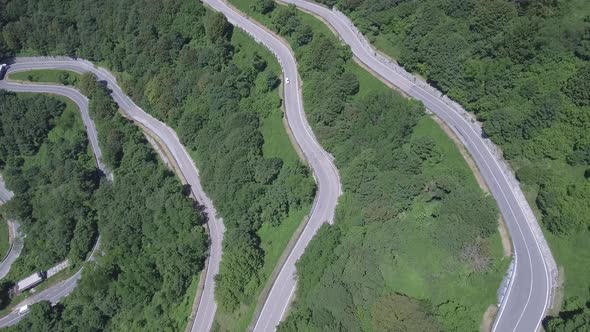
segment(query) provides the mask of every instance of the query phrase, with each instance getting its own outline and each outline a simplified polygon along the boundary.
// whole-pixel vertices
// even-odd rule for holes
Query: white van
[[[21,307],[20,306],[18,313],[18,315],[23,315],[29,312],[30,310],[30,309],[29,305],[25,305]]]

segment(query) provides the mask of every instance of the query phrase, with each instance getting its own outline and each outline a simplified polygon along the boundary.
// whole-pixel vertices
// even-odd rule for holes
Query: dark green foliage
[[[279,329],[285,331],[354,331],[369,330],[414,331],[441,330],[442,309],[433,307],[427,302],[391,292],[385,285],[392,280],[383,271],[395,264],[398,256],[414,261],[416,251],[409,252],[399,243],[405,241],[398,234],[408,228],[417,233],[431,232],[435,234],[442,232],[455,234],[454,238],[429,236],[429,241],[457,261],[465,262],[461,255],[465,248],[486,241],[497,225],[497,212],[493,200],[478,191],[464,189],[466,181],[453,170],[444,169],[445,178],[431,173],[443,159],[443,153],[435,140],[424,136],[413,137],[420,121],[425,120],[421,104],[409,101],[389,90],[370,91],[359,94],[359,79],[350,69],[351,54],[348,48],[337,43],[337,39],[312,31],[311,42],[301,43],[297,28],[292,28],[291,23],[301,21],[299,14],[290,7],[279,7],[270,14],[273,27],[289,40],[295,49],[303,79],[306,112],[321,142],[336,158],[341,175],[345,194],[340,200],[334,225],[321,227],[298,263],[298,285],[294,309]],[[416,220],[405,217],[421,202],[429,202],[431,214]],[[470,319],[450,312],[445,319],[458,322],[457,326],[477,327]],[[473,267],[473,273],[484,273],[485,267],[478,271]],[[353,7],[359,4],[351,1],[347,4]],[[456,233],[457,228],[466,230]]]
[[[432,313],[427,303],[398,294],[391,294],[380,298],[374,305],[372,309],[373,325],[376,331],[389,331],[393,332],[398,331],[412,331],[416,332],[423,331],[440,331],[442,330]]]
[[[207,35],[210,41],[214,43],[226,42],[229,41],[233,27],[229,23],[226,18],[222,13],[214,12],[207,15],[205,27]]]
[[[560,312],[559,316],[555,317],[549,317],[544,320],[543,323],[545,330],[549,331],[564,332],[569,332],[589,330],[590,326],[590,309],[587,304],[581,308],[572,311]]]
[[[286,35],[290,35],[297,30],[301,23],[299,18],[297,15],[297,10],[295,6],[291,5],[286,7],[281,5],[276,11],[274,11],[272,16],[273,28],[275,30],[281,34]]]
[[[1,131],[0,146],[0,164],[4,166],[8,163],[7,159],[11,157],[24,156],[30,156],[36,153],[43,142],[47,139],[47,135],[55,124],[55,119],[65,108],[64,104],[55,99],[47,98],[17,98],[14,94],[3,91],[0,91],[0,100],[3,112],[0,118]]]
[[[153,1],[148,0],[51,2],[29,0],[26,7],[16,1],[8,1],[0,16],[4,42],[12,53],[26,49],[41,54],[73,54],[94,61],[124,74],[117,79],[125,91],[144,109],[176,129],[182,141],[197,157],[204,187],[213,200],[230,233],[242,231],[244,252],[225,250],[220,286],[218,292],[232,293],[233,299],[250,300],[259,282],[257,273],[248,273],[232,278],[232,269],[223,267],[236,261],[247,270],[259,270],[263,255],[256,232],[263,223],[280,224],[290,212],[310,203],[316,188],[307,169],[264,158],[260,116],[278,105],[275,89],[280,81],[261,56],[240,50],[237,43],[232,42],[233,28],[222,14],[207,10],[200,2],[191,0]],[[119,126],[107,126],[99,133],[105,161],[114,168],[125,162],[127,132]],[[93,117],[99,120],[112,118],[117,109],[102,87],[96,86],[91,75],[83,75],[79,84],[82,91],[90,95]],[[272,1],[257,1],[254,5],[261,10],[270,10]],[[233,305],[224,301],[219,304],[223,307]],[[135,163],[144,162],[139,157]],[[252,261],[242,262],[243,257]],[[293,30],[297,22],[291,22]],[[140,223],[137,219],[128,223]]]
[[[262,14],[266,14],[270,12],[274,9],[276,5],[274,1],[275,0],[254,0],[251,5],[251,8],[256,11],[261,13]]]
[[[335,4],[348,12],[355,23],[373,41],[390,53],[407,69],[423,75],[432,83],[475,114],[483,123],[485,133],[503,149],[504,157],[519,164],[522,160],[526,166],[517,172],[519,179],[529,185],[535,202],[542,214],[542,223],[565,244],[569,236],[590,230],[587,216],[590,188],[584,174],[580,169],[590,164],[590,32],[590,7],[587,1],[529,0],[515,1],[493,0],[462,0],[394,1],[368,0],[359,1],[343,0],[326,0],[322,3]],[[564,245],[556,257],[563,260],[568,275],[576,265],[587,265],[582,257],[567,263],[571,251],[584,250],[573,244],[568,250]],[[562,320],[552,320],[547,330],[559,330],[576,325],[581,316],[560,315]],[[567,285],[572,289],[588,288],[588,282]]]
[[[264,254],[261,250],[254,234],[250,234],[244,229],[234,228],[225,233],[225,243],[230,244],[225,246],[224,251],[224,264],[222,264],[220,271],[216,278],[217,285],[216,290],[216,295],[220,302],[228,309],[233,311],[240,303],[246,302],[247,296],[251,294],[252,288],[257,286],[259,281],[256,279],[258,270],[262,267]]]
[[[94,212],[94,192],[99,185],[98,171],[91,155],[87,154],[87,137],[78,115],[74,109],[64,112],[66,105],[57,99],[38,95],[16,95],[12,93],[0,92],[0,108],[2,112],[0,119],[0,133],[4,134],[0,139],[1,163],[8,188],[14,191],[16,197],[3,207],[4,213],[21,222],[23,231],[27,236],[24,253],[11,270],[12,277],[17,278],[27,275],[32,271],[46,269],[58,261],[69,258],[74,262],[84,260],[96,237],[96,222]]]
[[[586,66],[579,69],[567,82],[564,88],[564,92],[568,95],[575,104],[579,106],[590,106],[590,64]]]
[[[56,331],[63,307],[59,305],[53,308],[48,301],[43,301],[32,306],[26,320],[22,323],[19,324],[17,328],[9,328],[10,330],[21,331],[33,331],[37,332],[46,331]]]
[[[295,30],[293,36],[298,46],[302,46],[306,45],[312,41],[313,37],[313,32],[312,28],[308,25],[304,24],[300,24]]]
[[[101,106],[115,107],[102,85],[95,83],[94,89],[88,85],[91,101],[91,112],[101,136],[116,132],[120,149],[119,159],[108,161],[114,171],[115,181],[111,184],[103,181],[96,192],[93,209],[101,236],[101,252],[95,265],[89,265],[83,272],[83,276],[78,287],[67,299],[65,306],[50,307],[46,302],[33,306],[28,317],[12,329],[16,331],[69,331],[73,330],[88,331],[104,330],[108,327],[120,330],[182,330],[185,321],[178,322],[171,311],[178,305],[185,295],[191,281],[203,267],[207,249],[207,238],[202,225],[203,219],[195,204],[187,195],[177,178],[161,164],[141,132],[117,113],[105,112]],[[81,260],[94,242],[95,227],[84,220],[76,224],[70,254]],[[106,151],[108,143],[101,140],[101,145]]]

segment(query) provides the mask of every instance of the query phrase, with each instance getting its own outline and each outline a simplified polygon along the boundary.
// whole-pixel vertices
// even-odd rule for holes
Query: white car
[[[290,83],[290,81],[288,77],[285,77],[285,83],[288,84]]]
[[[25,305],[21,307],[20,306],[18,313],[19,315],[23,315],[29,312],[30,310],[30,309],[29,305]]]

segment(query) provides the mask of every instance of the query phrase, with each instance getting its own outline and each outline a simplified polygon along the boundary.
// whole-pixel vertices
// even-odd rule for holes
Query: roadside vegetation
[[[16,281],[37,271],[45,270],[58,262],[67,258],[74,264],[84,259],[94,243],[96,236],[96,223],[94,206],[95,192],[99,183],[99,174],[91,151],[88,146],[86,133],[75,105],[58,98],[39,95],[0,92],[0,107],[2,113],[0,123],[0,163],[7,186],[15,195],[11,200],[2,206],[1,210],[6,218],[20,221],[22,231],[27,235],[22,253],[12,266],[7,279]]]
[[[536,210],[558,264],[562,266],[564,288],[558,298],[563,297],[563,303],[557,303],[560,313],[554,312],[543,324],[548,331],[590,328],[590,282],[586,276],[590,275],[590,256],[581,254],[590,251],[590,203],[590,42],[590,6],[588,1],[490,1],[468,0],[394,1],[385,3],[377,0],[318,0],[327,5],[336,5],[347,13],[373,43],[400,62],[404,67],[425,77],[476,115],[483,123],[485,132],[501,148],[515,170],[531,204]]]
[[[496,302],[496,291],[509,261],[502,259],[502,249],[497,229],[498,212],[492,197],[483,193],[459,151],[438,125],[426,115],[421,104],[404,98],[387,87],[353,62],[350,50],[342,45],[322,22],[291,7],[277,5],[271,1],[230,0],[232,4],[287,39],[295,51],[303,81],[303,93],[307,115],[323,146],[334,155],[342,177],[345,192],[338,206],[334,225],[322,227],[298,263],[298,284],[294,305],[287,319],[280,327],[281,331],[372,330],[428,331],[435,330],[477,330],[486,307]]]
[[[138,330],[147,328],[156,331],[167,330],[182,330],[187,323],[198,274],[202,270],[207,250],[207,238],[202,226],[204,221],[195,202],[188,197],[188,193],[174,174],[161,163],[139,129],[121,116],[105,88],[94,80],[93,75],[85,75],[81,80],[83,93],[90,97],[90,112],[97,126],[106,164],[114,170],[115,180],[112,184],[103,179],[95,193],[94,211],[97,230],[101,236],[100,253],[95,264],[88,264],[76,289],[63,303],[52,307],[46,302],[34,305],[30,314],[17,325],[8,329],[15,331],[54,331],[77,330],[84,331],[112,329],[119,330]],[[94,234],[86,229],[83,234]]]
[[[1,260],[5,257],[8,252],[10,246],[9,239],[9,227],[7,221],[4,217],[0,215],[0,260]]]
[[[34,71],[17,72],[9,74],[8,78],[12,80],[21,81],[37,82],[46,83],[58,83],[58,84],[75,86],[79,81],[80,75],[74,72],[61,70],[32,70]]]
[[[223,260],[217,282],[216,293],[220,313],[231,329],[243,330],[250,320],[258,295],[293,233],[310,209],[315,191],[315,184],[308,169],[299,160],[282,125],[281,100],[277,89],[281,82],[278,64],[267,51],[241,32],[235,31],[222,15],[210,12],[199,2],[191,0],[160,2],[137,0],[95,2],[89,0],[73,2],[57,1],[49,3],[31,0],[26,7],[19,1],[8,1],[0,16],[3,33],[0,39],[0,57],[13,54],[74,55],[94,61],[116,72],[122,87],[142,108],[173,127],[197,163],[204,188],[213,201],[226,226]],[[102,131],[101,142],[114,149],[111,156],[116,156],[122,142],[117,132],[106,134]]]

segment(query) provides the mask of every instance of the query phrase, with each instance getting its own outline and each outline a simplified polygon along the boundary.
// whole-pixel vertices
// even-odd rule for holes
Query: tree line
[[[181,0],[155,3],[146,0],[53,2],[30,0],[25,7],[20,1],[8,1],[0,15],[2,30],[1,44],[5,56],[26,50],[40,54],[74,55],[98,62],[121,74],[119,81],[123,89],[145,110],[174,128],[197,162],[204,188],[213,201],[226,226],[223,261],[217,281],[216,296],[222,308],[232,312],[241,303],[251,301],[258,286],[264,282],[259,275],[265,255],[256,232],[264,224],[279,225],[292,211],[311,204],[315,190],[315,183],[304,165],[289,165],[279,158],[266,158],[262,152],[264,141],[261,131],[261,117],[282,103],[276,93],[279,80],[262,57],[255,54],[242,59],[244,53],[232,42],[233,28],[222,15],[207,11],[201,3],[190,0]],[[105,158],[115,162],[121,155],[120,132],[112,131],[99,137],[110,146],[105,150]],[[92,103],[100,103],[95,96]]]
[[[72,264],[83,261],[94,243],[96,236],[96,227],[95,192],[99,186],[99,172],[88,145],[86,133],[80,117],[74,107],[66,109],[66,103],[54,97],[6,92],[0,92],[0,106],[2,113],[0,120],[0,163],[7,186],[16,195],[2,207],[2,213],[11,219],[18,220],[26,237],[23,251],[12,267],[8,278],[14,282],[36,271],[45,270],[60,261],[69,258]]]
[[[476,303],[441,289],[459,289],[465,293],[475,293],[475,284],[486,278],[497,280],[490,289],[493,293],[502,273],[497,269],[498,260],[490,251],[490,236],[496,233],[498,211],[492,198],[483,194],[477,186],[465,164],[454,165],[447,161],[446,151],[436,139],[418,132],[427,120],[422,104],[411,101],[369,79],[361,83],[360,76],[353,71],[351,51],[334,37],[313,27],[294,6],[275,6],[264,0],[253,2],[248,9],[252,15],[286,38],[294,47],[303,81],[303,93],[307,116],[323,146],[333,154],[341,174],[344,192],[337,209],[334,225],[321,227],[297,265],[298,286],[293,309],[279,331],[350,331],[373,330],[423,331],[476,329],[487,303]],[[425,294],[418,296],[410,285],[393,287],[394,280],[408,278],[429,281],[430,285],[421,285]],[[464,278],[470,286],[456,286],[448,280]],[[428,250],[439,252],[442,261],[428,258],[436,255]],[[413,246],[414,241],[422,243],[424,248]],[[431,131],[435,124],[427,122]],[[416,264],[420,259],[428,263]],[[395,271],[392,276],[384,271]]]
[[[474,113],[483,124],[485,133],[502,148],[504,155],[516,167],[518,180],[532,191],[532,202],[541,213],[543,226],[556,236],[556,240],[549,239],[551,244],[558,247],[563,243],[569,243],[563,254],[557,251],[558,264],[565,264],[565,275],[588,274],[588,269],[579,270],[579,266],[588,265],[587,260],[569,259],[575,251],[588,250],[587,246],[574,245],[577,234],[589,234],[590,192],[590,39],[590,7],[586,1],[534,0],[503,1],[462,0],[398,1],[360,0],[317,0],[329,6],[335,5],[349,15],[360,29],[373,41],[393,56],[407,69],[425,76],[430,82]],[[545,327],[551,330],[566,329],[579,323],[567,323],[568,317],[583,315],[587,325],[589,321],[587,301],[590,297],[590,283],[577,281],[566,286],[567,306],[559,316],[546,321]]]
[[[96,82],[93,74],[83,74],[79,87],[90,99],[90,111],[99,132],[99,140],[108,166],[114,170],[114,183],[102,180],[95,194],[94,209],[96,226],[101,238],[101,246],[95,262],[88,263],[74,292],[62,303],[51,307],[47,301],[33,306],[29,315],[18,324],[8,329],[15,331],[60,331],[73,330],[96,331],[108,329],[121,330],[177,330],[185,327],[190,305],[178,309],[181,302],[192,298],[193,294],[187,294],[190,285],[197,280],[198,273],[202,270],[207,252],[207,239],[203,226],[204,218],[197,203],[188,198],[189,193],[172,172],[165,167],[138,128],[118,113],[118,107],[111,98],[103,83]],[[94,234],[87,229],[83,234]]]

